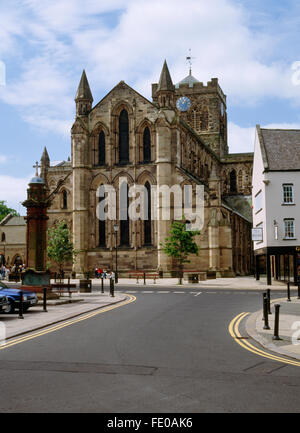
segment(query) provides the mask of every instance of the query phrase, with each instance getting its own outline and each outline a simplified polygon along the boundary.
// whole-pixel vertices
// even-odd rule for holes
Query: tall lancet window
[[[129,162],[129,122],[127,110],[123,109],[119,117],[119,163],[121,164],[125,164]]]
[[[67,191],[65,190],[63,190],[62,195],[62,209],[67,209],[68,207],[68,200]]]
[[[150,131],[148,127],[146,127],[144,131],[143,138],[143,158],[144,162],[150,162],[151,160],[151,138]]]
[[[128,193],[128,186],[127,182],[123,182],[120,187],[119,206],[120,228],[120,245],[123,246],[129,246],[129,221],[128,208],[129,204]]]
[[[145,187],[145,192],[146,196],[144,202],[145,209],[144,232],[144,244],[147,245],[151,245],[152,243],[152,233],[151,212],[151,187],[149,183],[150,182],[146,182]]]
[[[106,221],[104,220],[98,219],[99,223],[98,228],[99,228],[98,245],[100,247],[106,247]],[[99,205],[104,199],[105,201],[105,197],[100,197],[99,200]],[[102,184],[101,187],[103,188]]]
[[[98,165],[105,165],[106,161],[105,152],[105,135],[103,131],[101,131],[99,135],[98,150]]]
[[[233,193],[237,192],[237,180],[236,171],[233,169],[230,173],[230,192]]]

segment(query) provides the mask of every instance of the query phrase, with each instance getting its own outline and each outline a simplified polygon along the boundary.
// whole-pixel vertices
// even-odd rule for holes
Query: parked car
[[[0,313],[5,312],[6,312],[6,311],[9,307],[9,302],[7,296],[0,294]]]
[[[21,289],[9,287],[4,283],[0,281],[0,295],[6,296],[8,303],[7,307],[2,312],[9,313],[14,313],[15,309],[19,309],[20,299],[20,295]],[[27,311],[30,307],[35,305],[38,303],[38,299],[36,293],[28,291],[23,291],[23,312]]]

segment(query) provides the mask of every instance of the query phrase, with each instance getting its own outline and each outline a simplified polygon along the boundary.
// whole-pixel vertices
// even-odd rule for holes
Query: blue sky
[[[146,97],[151,98],[151,83],[158,81],[163,62],[166,57],[174,84],[189,74],[185,59],[191,47],[193,57],[193,75],[204,83],[216,76],[228,98],[229,146],[232,152],[253,151],[254,128],[257,123],[267,127],[300,128],[300,38],[299,34],[300,6],[295,0],[280,1],[272,0],[187,0],[88,0],[84,2],[77,0],[0,0],[0,61],[6,66],[6,85],[0,85],[0,198],[23,214],[24,210],[19,203],[26,198],[27,183],[34,172],[33,165],[41,156],[45,145],[52,161],[66,159],[70,156],[70,132],[75,112],[74,98],[83,68],[86,69],[95,104],[122,79]]]

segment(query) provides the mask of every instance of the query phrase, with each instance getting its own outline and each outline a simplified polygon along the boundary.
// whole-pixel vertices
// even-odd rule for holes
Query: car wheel
[[[15,306],[13,301],[9,301],[9,302],[5,310],[6,315],[7,314],[11,314],[15,312]]]

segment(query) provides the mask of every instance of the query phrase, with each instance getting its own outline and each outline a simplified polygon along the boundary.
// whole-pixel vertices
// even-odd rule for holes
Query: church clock
[[[189,98],[185,96],[178,98],[177,103],[176,101],[176,106],[178,110],[183,112],[188,111],[191,106],[191,102]]]

